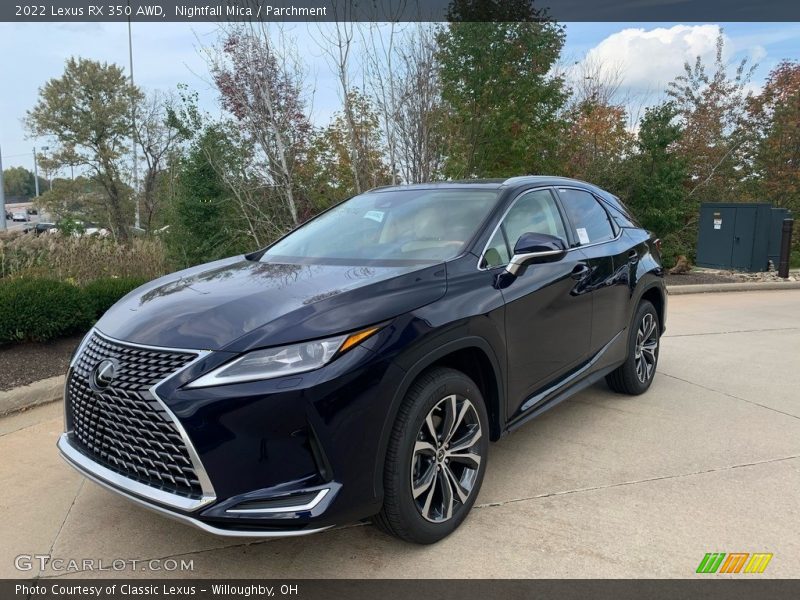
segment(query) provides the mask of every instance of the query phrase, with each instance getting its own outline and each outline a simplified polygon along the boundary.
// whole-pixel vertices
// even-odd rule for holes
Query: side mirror
[[[559,237],[547,234],[527,232],[521,235],[514,247],[514,253],[506,269],[512,275],[521,275],[527,265],[554,262],[562,259],[567,253],[567,243]]]

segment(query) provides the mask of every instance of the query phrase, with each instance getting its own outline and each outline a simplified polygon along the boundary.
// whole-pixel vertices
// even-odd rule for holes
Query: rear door
[[[578,249],[569,251],[563,259],[557,262],[531,265],[502,291],[506,307],[505,328],[506,332],[508,376],[508,413],[511,418],[518,413],[523,403],[537,391],[584,360],[589,348],[592,315],[590,295],[580,292],[581,279],[589,272],[582,253]],[[567,243],[569,238],[563,215],[556,200],[554,190],[546,187],[521,192],[507,212],[484,251],[481,267],[491,269],[507,265],[516,242],[523,233],[544,233],[558,236]]]
[[[590,192],[578,188],[558,187],[558,193],[572,229],[576,247],[582,251],[589,267],[589,276],[584,280],[585,291],[591,293],[593,300],[593,314],[589,356],[593,356],[627,327],[628,307],[630,300],[630,267],[638,261],[638,253],[631,241],[623,235],[602,203]]]

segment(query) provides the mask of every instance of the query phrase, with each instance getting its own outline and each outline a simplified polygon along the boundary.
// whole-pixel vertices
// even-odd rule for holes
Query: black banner
[[[647,22],[668,21],[695,22],[800,21],[800,2],[795,0],[629,0],[304,0],[3,0],[0,4],[0,22],[108,22],[129,20],[144,22],[239,21],[258,20],[270,22],[395,21],[523,21],[552,19],[562,22],[592,21],[597,22]]]
[[[779,580],[757,579],[752,575],[746,580],[717,579],[712,575],[710,579],[702,580],[346,580],[239,580],[224,581],[204,580],[136,580],[46,579],[21,581],[3,580],[0,584],[0,597],[5,600],[18,599],[63,600],[116,599],[227,600],[253,598],[296,598],[306,600],[371,600],[379,598],[455,600],[483,600],[487,598],[522,599],[537,598],[567,600],[624,600],[723,599],[727,600],[794,599],[800,596],[800,580]]]

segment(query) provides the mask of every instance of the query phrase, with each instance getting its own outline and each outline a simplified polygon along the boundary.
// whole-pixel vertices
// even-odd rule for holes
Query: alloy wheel
[[[411,461],[411,490],[414,501],[422,517],[431,522],[438,523],[448,521],[467,501],[474,490],[482,458],[479,443],[482,434],[479,416],[472,402],[463,396],[452,394],[438,401],[426,416],[417,435]]]
[[[637,333],[635,351],[635,364],[637,377],[641,383],[647,382],[652,376],[655,370],[657,359],[658,342],[659,344],[656,319],[652,313],[646,313],[641,320]]]

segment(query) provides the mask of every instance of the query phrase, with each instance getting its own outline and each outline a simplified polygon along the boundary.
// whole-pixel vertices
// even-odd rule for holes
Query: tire
[[[421,374],[408,391],[399,410],[389,442],[384,470],[384,502],[382,510],[372,522],[386,533],[407,541],[422,544],[432,544],[452,533],[464,520],[472,507],[480,489],[485,471],[488,454],[489,436],[488,418],[484,400],[477,385],[466,375],[454,369],[437,367]]]
[[[630,395],[638,395],[644,393],[651,385],[656,371],[660,346],[660,325],[658,313],[652,303],[646,300],[642,300],[637,308],[629,328],[628,349],[628,355],[624,363],[614,371],[606,376],[607,383],[613,391]]]

